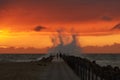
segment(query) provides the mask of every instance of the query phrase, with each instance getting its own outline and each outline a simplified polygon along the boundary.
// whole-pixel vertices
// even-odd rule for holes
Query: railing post
[[[92,71],[91,75],[91,79],[94,80],[94,75]]]
[[[87,80],[87,68],[85,66],[85,74],[84,72],[85,76],[84,74],[85,80]]]
[[[98,80],[98,77],[96,73],[95,78],[95,80]]]
[[[84,68],[82,66],[82,80],[84,80]]]
[[[90,68],[88,68],[88,80],[92,80],[90,79],[91,77],[90,78],[91,75]]]
[[[114,68],[109,65],[109,66],[102,67],[97,64],[94,62],[90,62],[89,60],[76,57],[72,56],[65,56],[64,54],[63,59],[67,62],[65,63],[69,63],[68,64],[75,72],[80,78],[82,80],[120,80],[119,73],[120,75],[120,71],[119,67]]]
[[[82,80],[82,68],[80,64],[80,76],[81,80]]]

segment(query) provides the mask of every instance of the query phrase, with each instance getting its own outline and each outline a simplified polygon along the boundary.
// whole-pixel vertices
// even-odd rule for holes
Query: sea
[[[91,61],[95,60],[97,64],[101,65],[102,66],[110,65],[114,67],[116,66],[120,67],[120,54],[86,54],[81,56],[88,59]],[[25,62],[36,61],[42,59],[42,57],[46,57],[49,55],[45,54],[0,54],[0,62]]]
[[[96,63],[102,66],[112,65],[110,66],[115,67],[116,66],[120,67],[120,54],[88,54],[83,56],[91,61],[96,61]]]
[[[45,54],[14,54],[10,53],[12,54],[0,54],[0,62],[24,62],[37,61],[41,59],[43,59],[41,58],[48,56]]]

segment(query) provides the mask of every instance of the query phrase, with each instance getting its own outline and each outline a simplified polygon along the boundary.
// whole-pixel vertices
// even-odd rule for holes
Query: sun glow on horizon
[[[0,45],[5,45],[17,47],[29,47],[42,48],[49,47],[53,45],[51,41],[51,36],[53,36],[58,34],[54,33],[54,35],[53,34],[52,32],[33,32],[35,31],[29,32],[11,32],[8,30],[0,30]],[[89,46],[98,46],[113,45],[115,43],[120,43],[120,38],[119,40],[120,35],[118,34],[113,34],[115,35],[109,34],[111,35],[106,35],[96,36],[88,35],[84,36],[78,35],[78,37],[80,44],[82,47]],[[70,37],[70,32],[69,35]]]

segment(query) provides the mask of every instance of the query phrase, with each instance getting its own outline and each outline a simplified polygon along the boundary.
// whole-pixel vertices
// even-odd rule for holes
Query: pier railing
[[[74,56],[70,56],[62,55],[62,57],[67,64],[72,68],[75,73],[79,76],[81,80],[120,80],[120,71],[119,67],[114,67],[114,69],[111,65],[105,66],[103,67],[95,63],[97,62],[93,61],[92,62],[89,60],[85,58],[76,57]]]

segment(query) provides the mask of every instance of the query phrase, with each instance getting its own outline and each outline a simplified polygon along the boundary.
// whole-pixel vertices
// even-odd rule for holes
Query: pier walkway
[[[52,61],[50,65],[49,64],[49,69],[46,71],[47,75],[47,76],[45,80],[81,80],[79,78],[72,70],[63,60],[63,59],[58,58],[57,60],[56,56]]]

